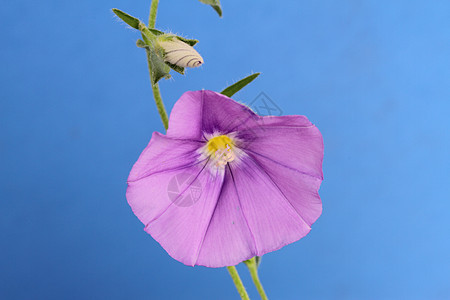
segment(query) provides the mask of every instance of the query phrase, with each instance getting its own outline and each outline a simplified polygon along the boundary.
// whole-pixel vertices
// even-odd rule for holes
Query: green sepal
[[[135,29],[139,29],[139,25],[141,22],[140,20],[118,9],[114,8],[112,10],[115,14],[118,17],[123,21],[130,26]]]
[[[255,73],[242,79],[228,87],[224,89],[221,93],[222,94],[228,97],[230,97],[232,96],[240,90],[250,83],[257,77],[261,74],[259,73]]]
[[[147,29],[153,33],[153,34],[157,36],[160,35],[164,34],[165,33],[161,31],[153,28],[149,28]]]
[[[261,261],[262,256],[256,256],[248,260],[243,261],[245,265],[249,268],[256,267],[256,270],[259,266]]]
[[[168,73],[170,72],[170,68],[167,64],[163,59],[163,50],[156,48],[152,45],[153,44],[149,45],[141,39],[137,39],[136,46],[140,48],[144,48],[146,51],[147,59],[150,66],[151,74],[150,73],[152,84],[156,84],[160,79],[164,78],[168,79],[172,76]]]
[[[155,54],[160,58],[161,58],[163,53],[164,53],[162,49],[152,49],[152,47],[146,44],[143,40],[139,39],[138,39],[136,43],[137,47],[146,49],[147,51],[159,53],[161,55]],[[185,71],[185,68],[166,62],[162,59],[163,61],[168,67],[181,74],[184,75]],[[171,77],[161,76],[163,77],[155,78],[157,81],[164,77],[169,78]],[[154,64],[156,64],[156,61],[155,63],[152,63],[152,69]],[[160,74],[164,74],[164,72],[159,72]],[[157,57],[153,57],[154,61]],[[164,69],[168,70],[165,68],[164,68]]]
[[[172,64],[168,62],[165,62],[170,68],[179,73],[183,75],[185,74],[185,68]]]
[[[255,261],[257,269],[258,268],[261,262],[262,256],[255,256]]]
[[[162,35],[166,34],[166,35],[175,37],[191,46],[193,46],[199,42],[198,40],[194,39],[189,39],[179,36],[167,33],[165,33],[159,30],[152,28],[154,29],[149,28],[148,30],[154,34],[156,36]]]
[[[220,0],[198,0],[201,2],[205,4],[207,4],[213,7],[213,9],[217,12],[220,17],[222,17],[222,10],[220,2]]]
[[[146,44],[147,43],[149,46],[155,40],[156,36],[154,33],[149,30],[145,24],[141,23],[139,26],[139,29],[141,32],[142,37]]]
[[[195,45],[199,42],[198,40],[194,39],[187,39],[183,37],[177,36],[178,39],[184,42],[193,47]]]
[[[172,76],[168,73],[170,72],[170,68],[164,61],[161,57],[162,56],[158,55],[154,49],[146,48],[147,58],[150,65],[152,83],[155,84],[162,78],[168,79]]]
[[[143,40],[139,39],[138,39],[136,43],[136,46],[140,48],[147,48],[150,47],[146,44],[145,43]]]

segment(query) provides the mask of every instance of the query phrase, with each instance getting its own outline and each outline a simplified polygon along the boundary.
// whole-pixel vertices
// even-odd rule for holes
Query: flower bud
[[[164,61],[182,68],[191,67],[191,68],[200,66],[203,62],[203,59],[197,51],[193,47],[186,43],[175,37],[169,37],[171,38],[164,37],[160,37],[157,42],[160,47],[164,50]]]

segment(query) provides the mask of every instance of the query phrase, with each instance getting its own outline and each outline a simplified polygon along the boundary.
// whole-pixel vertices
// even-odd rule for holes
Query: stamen
[[[207,143],[206,147],[208,154],[212,159],[217,167],[223,167],[229,162],[233,161],[236,157],[236,156],[233,150],[235,146],[233,140],[229,137],[225,135],[222,135],[211,138]]]

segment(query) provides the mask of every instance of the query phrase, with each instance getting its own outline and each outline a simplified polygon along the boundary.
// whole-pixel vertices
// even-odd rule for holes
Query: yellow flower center
[[[215,163],[216,167],[224,167],[227,163],[232,161],[236,158],[233,150],[235,146],[233,140],[229,137],[225,135],[221,135],[211,138],[207,143],[206,147],[208,155],[212,158]]]

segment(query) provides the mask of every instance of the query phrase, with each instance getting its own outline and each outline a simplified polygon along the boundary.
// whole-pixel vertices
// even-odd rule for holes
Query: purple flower
[[[311,226],[321,214],[322,206],[318,191],[322,181],[323,139],[318,129],[305,116],[260,117],[248,108],[223,95],[210,91],[196,91],[183,94],[174,107],[170,116],[169,128],[166,135],[155,132],[132,169],[128,179],[127,200],[137,217],[144,223],[146,231],[174,258],[187,265],[201,265],[209,267],[219,267],[235,265],[245,260],[276,250],[301,238],[310,232]]]

